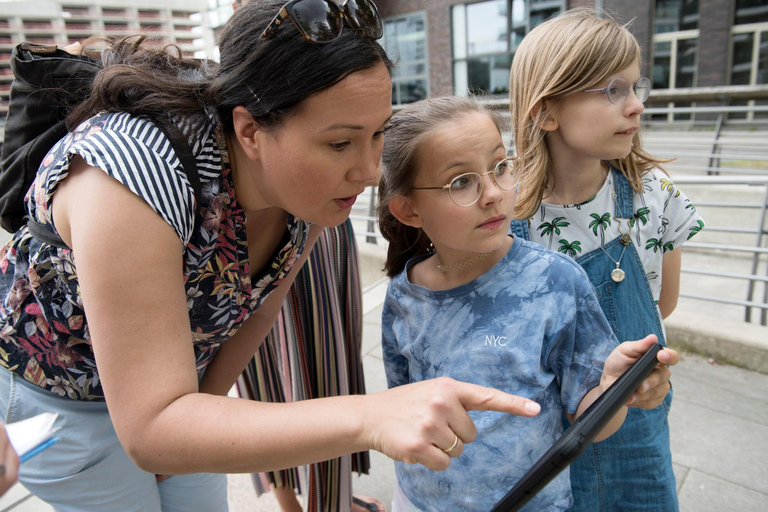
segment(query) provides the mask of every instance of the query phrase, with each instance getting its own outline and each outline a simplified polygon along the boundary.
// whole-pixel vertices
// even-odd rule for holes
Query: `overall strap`
[[[619,171],[611,167],[611,172],[613,177],[614,187],[616,194],[616,216],[619,218],[623,218],[628,219],[634,216],[633,202],[634,196],[634,190],[628,179]]]
[[[522,220],[513,220],[510,225],[509,233],[519,237],[525,240],[530,240],[530,222],[527,218]]]

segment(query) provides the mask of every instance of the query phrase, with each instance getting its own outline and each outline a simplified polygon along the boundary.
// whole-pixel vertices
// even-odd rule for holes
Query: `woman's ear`
[[[542,99],[534,105],[531,111],[531,117],[534,124],[543,130],[550,132],[557,130],[559,124],[555,116],[552,102],[546,99]]]
[[[419,215],[415,210],[410,199],[404,196],[397,196],[392,198],[388,204],[388,208],[391,214],[400,222],[405,225],[416,228],[421,228],[422,224],[422,221]]]
[[[235,136],[243,150],[249,158],[256,160],[259,147],[259,135],[263,131],[256,122],[251,114],[243,105],[233,108],[233,124]]]

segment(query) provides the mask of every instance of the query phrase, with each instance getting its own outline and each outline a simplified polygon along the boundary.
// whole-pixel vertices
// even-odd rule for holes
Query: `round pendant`
[[[631,242],[631,238],[629,234],[625,233],[623,234],[622,234],[620,238],[620,242],[625,246],[630,244]]]
[[[625,272],[619,268],[615,268],[611,273],[611,278],[613,281],[618,283],[623,281],[625,277]]]

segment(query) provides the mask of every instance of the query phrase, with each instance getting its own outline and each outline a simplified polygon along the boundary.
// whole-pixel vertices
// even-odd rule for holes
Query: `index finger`
[[[482,410],[495,411],[522,416],[536,416],[540,411],[540,405],[529,399],[515,395],[510,394],[491,388],[463,382],[457,382],[457,387],[456,392],[460,402],[466,411],[475,410]]]

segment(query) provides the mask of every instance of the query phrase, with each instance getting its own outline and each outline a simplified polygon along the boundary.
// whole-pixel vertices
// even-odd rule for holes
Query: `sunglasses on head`
[[[344,23],[355,30],[373,39],[380,39],[383,34],[382,22],[375,4],[370,0],[346,0],[340,5],[330,0],[291,0],[284,5],[262,33],[261,40],[266,41],[274,38],[281,25],[288,19],[292,21],[300,32],[311,44],[323,44],[328,43],[340,37]]]

